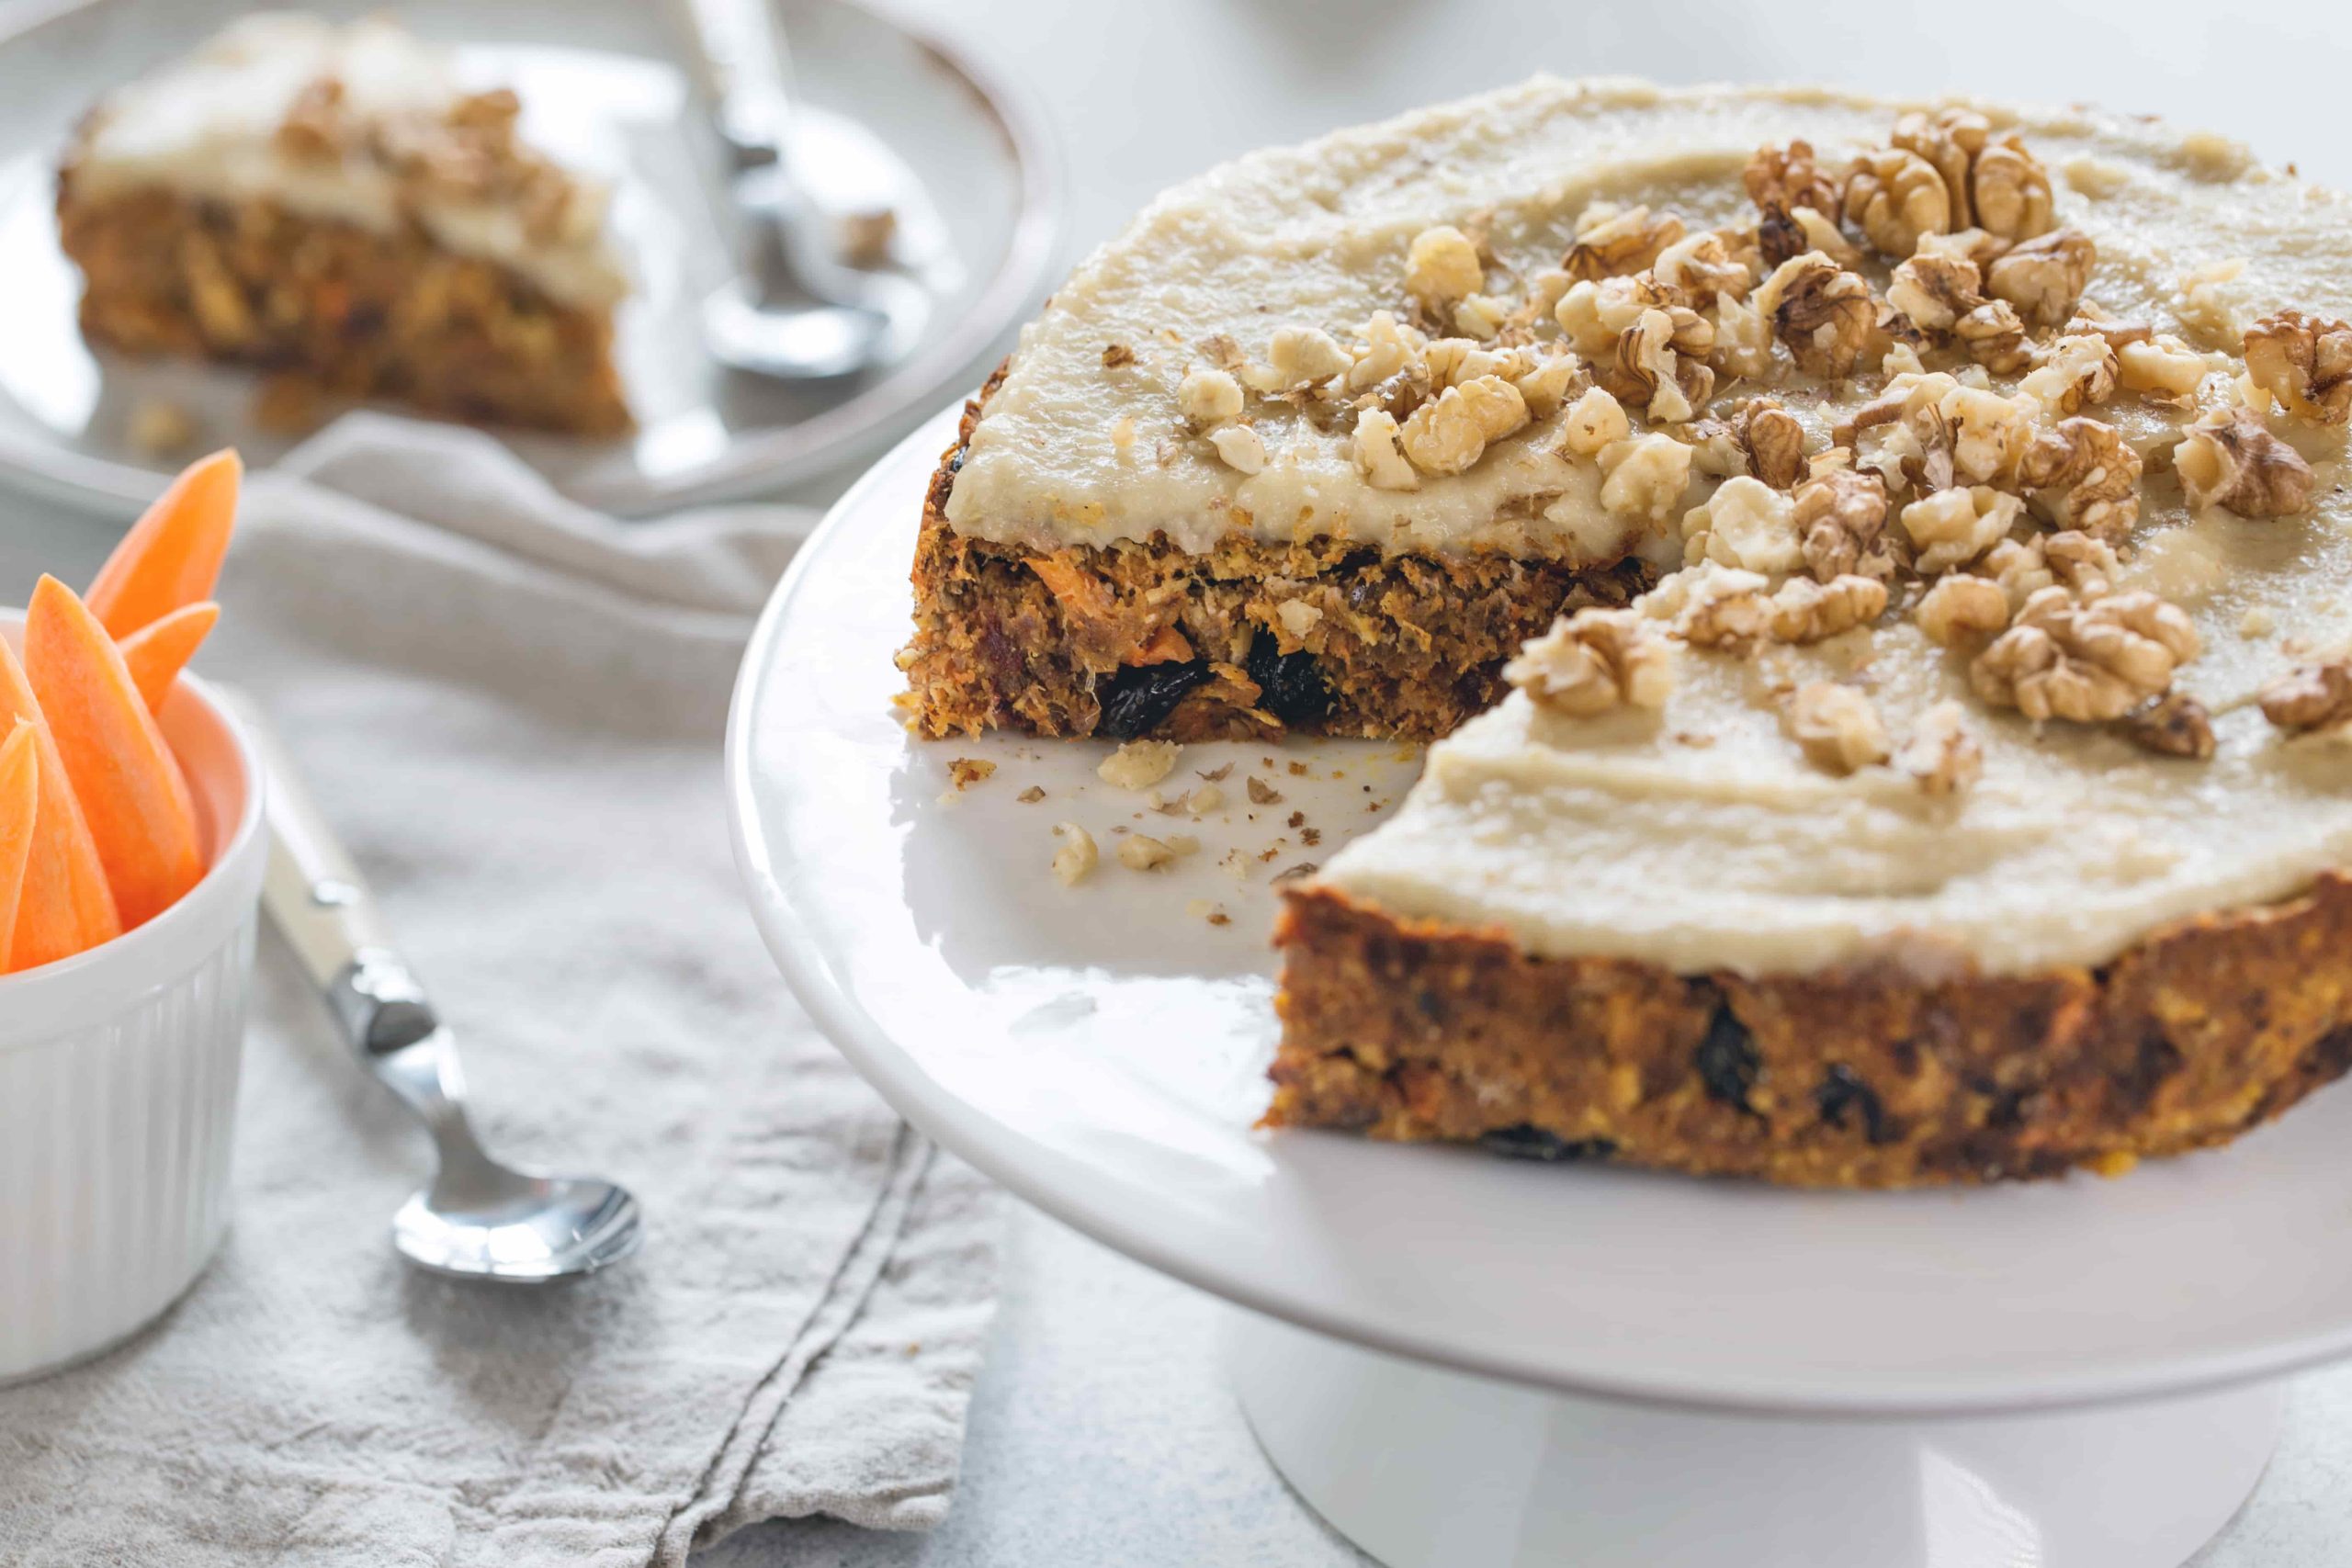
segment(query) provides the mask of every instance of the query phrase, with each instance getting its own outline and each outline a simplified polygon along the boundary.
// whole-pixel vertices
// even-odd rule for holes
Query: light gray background
[[[2203,0],[2142,0],[2132,6],[1982,0],[1973,5],[1622,4],[1491,0],[896,0],[1034,85],[1062,136],[1073,198],[1073,254],[1104,237],[1157,189],[1235,152],[1510,81],[1532,71],[1645,74],[1665,80],[1825,80],[1896,93],[1964,89],[2022,99],[2092,101],[2228,133],[2330,184],[2352,184],[2343,80],[2352,13],[2330,1],[2260,7]],[[1218,1306],[1022,1208],[1012,1217],[1005,1300],[972,1415],[965,1487],[947,1525],[929,1537],[886,1537],[824,1524],[778,1524],[752,1531],[701,1559],[715,1568],[1194,1568],[1232,1562],[1297,1568],[1364,1562],[1290,1495],[1255,1450],[1217,1364]],[[2285,1441],[2256,1496],[2196,1568],[2337,1568],[2352,1561],[2352,1367],[2304,1379],[2290,1404]],[[0,495],[0,602],[20,602],[37,569],[83,581],[112,536],[107,526]]]

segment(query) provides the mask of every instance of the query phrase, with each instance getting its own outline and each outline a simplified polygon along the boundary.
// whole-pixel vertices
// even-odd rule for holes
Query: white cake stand
[[[1194,822],[1095,778],[1105,746],[1003,738],[929,745],[908,738],[892,705],[920,501],[954,421],[944,413],[874,468],[808,544],[753,637],[732,714],[728,768],[739,856],[762,928],[797,995],[844,1053],[909,1120],[1026,1199],[1118,1249],[1238,1304],[1231,1359],[1239,1397],[1272,1460],[1329,1520],[1393,1568],[1569,1562],[1583,1568],[2158,1568],[2182,1561],[2243,1502],[2272,1448],[2282,1377],[2352,1347],[2352,1093],[2333,1090],[2229,1149],[2148,1167],[2126,1179],[1900,1194],[1807,1193],[1252,1129],[1273,1033],[1270,875],[1372,825],[1418,770],[1411,752],[1364,743],[1191,747],[1160,790],[1172,796],[1224,765],[1226,808]],[[1104,857],[1090,882],[1066,889],[1047,872],[1058,821],[1087,826]],[[1116,863],[1117,829],[1203,840],[1170,870],[1138,874]],[[994,775],[959,792],[948,781],[951,758],[994,761]],[[1278,806],[1248,806],[1250,774],[1285,796]]]

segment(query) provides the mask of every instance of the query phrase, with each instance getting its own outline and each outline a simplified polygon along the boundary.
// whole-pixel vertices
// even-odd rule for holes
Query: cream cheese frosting
[[[2352,319],[2352,201],[2253,164],[2234,144],[2086,110],[1984,112],[2020,131],[2052,176],[2058,220],[2090,236],[2098,257],[2085,302],[2177,340],[2207,362],[2198,392],[2177,400],[2125,390],[2086,412],[2118,431],[2147,468],[2113,589],[2161,595],[2193,624],[2197,647],[2171,684],[2211,716],[2210,758],[2154,755],[2110,724],[2041,721],[1984,701],[1966,651],[1932,641],[1903,599],[1883,620],[1815,643],[1741,651],[1675,643],[1672,686],[1660,704],[1578,716],[1519,693],[1431,750],[1425,774],[1396,818],[1334,857],[1321,880],[1396,915],[1501,931],[1539,954],[1624,957],[1694,973],[1790,974],[1881,963],[2003,974],[2105,962],[2169,921],[2291,897],[2324,868],[2352,866],[2352,742],[2345,730],[2300,735],[2265,716],[2260,694],[2296,666],[2352,650],[2352,504],[2342,492],[2344,426],[2269,419],[2313,471],[2312,503],[2291,515],[2252,517],[2189,500],[2171,466],[2184,429],[2237,400],[2244,331],[2278,310]],[[1414,232],[1487,213],[1497,260],[1518,271],[1555,265],[1586,204],[1601,197],[1674,209],[1692,225],[1754,221],[1738,174],[1758,146],[1807,138],[1830,167],[1884,140],[1901,105],[1815,92],[1542,82],[1227,166],[1169,196],[1091,263],[1029,337],[958,480],[967,526],[1061,539],[1318,527],[1443,548],[1493,545],[1497,503],[1571,487],[1555,417],[1504,439],[1501,462],[1395,497],[1371,491],[1311,427],[1268,431],[1269,466],[1242,477],[1190,453],[1141,470],[1095,434],[1103,419],[1171,422],[1161,382],[1184,356],[1176,344],[1151,375],[1115,380],[1091,364],[1106,339],[1249,333],[1252,317],[1345,319],[1387,304]],[[1943,704],[1957,705],[1983,759],[1973,786],[1935,795],[1898,765],[1827,770],[1790,734],[1788,694],[1816,682],[1863,694],[1898,742]],[[1885,381],[1875,373],[1861,386],[1774,383],[1818,448]],[[1707,504],[1722,481],[1694,468],[1678,516]],[[1563,536],[1532,521],[1506,548],[1558,549]],[[2005,398],[2029,397],[2023,373],[1970,378]]]
[[[447,116],[471,93],[453,57],[380,17],[341,24],[304,13],[257,13],[233,23],[192,53],[119,88],[100,103],[84,126],[72,162],[73,177],[86,196],[104,197],[150,186],[215,202],[268,201],[311,219],[352,223],[385,233],[413,220],[448,251],[493,262],[520,275],[561,303],[606,309],[628,291],[628,277],[607,231],[608,190],[594,181],[571,174],[559,226],[533,225],[508,201],[461,197],[405,178],[364,138],[334,157],[304,156],[280,135],[306,95],[321,83],[339,84],[339,112],[356,125],[427,124]]]

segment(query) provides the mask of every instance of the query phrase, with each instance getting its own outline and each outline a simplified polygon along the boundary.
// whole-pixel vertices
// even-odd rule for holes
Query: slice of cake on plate
[[[85,274],[81,326],[90,341],[134,355],[189,355],[258,366],[330,397],[384,398],[453,418],[604,436],[631,423],[613,358],[613,314],[628,281],[606,231],[606,188],[561,167],[516,136],[519,103],[511,90],[469,88],[447,55],[380,18],[344,24],[287,12],[245,17],[188,56],[108,94],[80,125],[60,164],[58,209],[63,250]]]
[[[1401,812],[1284,894],[1283,1024],[1270,1121],[1815,1185],[1883,1186],[2102,1170],[2235,1137],[2352,1066],[2352,515],[2340,485],[2352,383],[2352,201],[2256,165],[2236,145],[2092,111],[1894,105],[1824,94],[1542,82],[1281,156],[1288,203],[1242,166],[1156,212],[1173,234],[1274,234],[1348,215],[1387,238],[1442,219],[1485,236],[1480,296],[1573,356],[1554,432],[1563,531],[1611,516],[1607,488],[1648,444],[1680,455],[1647,506],[1676,569],[1625,607],[1580,607],[1530,642],[1505,672],[1512,694],[1438,746]],[[1385,254],[1328,233],[1321,248],[1209,270],[1165,255],[1141,293],[1165,309],[1205,293],[1250,310],[1258,287],[1291,315],[1315,280]],[[1074,449],[1102,393],[1064,374],[1053,382],[1069,434],[1027,439],[1020,493],[1087,506],[1115,469]],[[950,525],[1010,513],[996,484],[948,498]],[[1550,266],[1521,245],[1555,221],[1579,235]],[[1080,510],[1061,536],[1125,525]],[[1167,490],[1167,469],[1137,466],[1139,494]],[[1580,420],[1618,434],[1594,450]]]

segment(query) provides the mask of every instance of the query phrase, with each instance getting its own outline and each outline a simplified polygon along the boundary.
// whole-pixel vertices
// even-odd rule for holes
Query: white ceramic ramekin
[[[187,1291],[213,1254],[227,1225],[231,1148],[258,899],[268,853],[258,766],[242,731],[199,681],[183,679],[158,717],[190,784],[214,858],[209,874],[178,903],[141,928],[85,953],[0,979],[0,1384],[42,1373],[107,1348],[147,1325]],[[0,633],[16,641],[21,616],[0,611]]]

